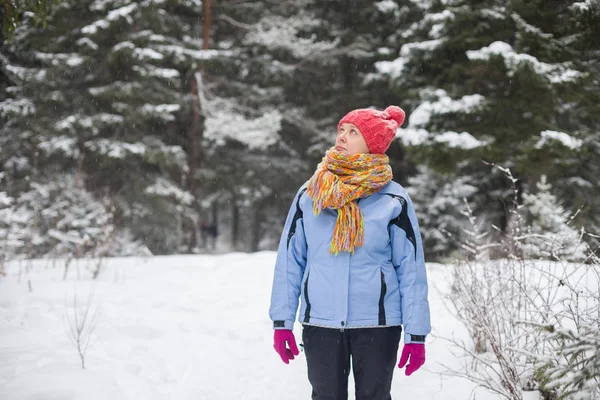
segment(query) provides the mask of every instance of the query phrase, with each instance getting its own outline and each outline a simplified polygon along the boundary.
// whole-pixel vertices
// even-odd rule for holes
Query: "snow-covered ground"
[[[163,400],[167,399],[248,400],[305,400],[310,398],[310,386],[306,377],[306,366],[303,354],[288,365],[283,364],[272,348],[272,332],[268,312],[274,252],[251,254],[236,253],[219,255],[108,259],[96,281],[90,279],[91,262],[81,262],[79,267],[72,266],[64,282],[62,265],[45,260],[9,264],[7,277],[0,278],[0,399],[7,400]],[[428,264],[433,332],[427,343],[427,362],[421,370],[409,377],[396,369],[392,392],[395,399],[467,399],[475,393],[478,400],[490,400],[499,398],[480,389],[473,393],[474,385],[462,379],[442,374],[442,365],[453,366],[459,363],[444,337],[466,337],[466,332],[447,310],[441,293],[448,291],[451,271],[442,264]],[[69,338],[69,316],[73,316],[73,296],[83,309],[91,292],[91,311],[97,310],[98,322],[85,358],[86,368],[82,369],[77,351]],[[295,324],[296,338],[300,337],[301,327]]]

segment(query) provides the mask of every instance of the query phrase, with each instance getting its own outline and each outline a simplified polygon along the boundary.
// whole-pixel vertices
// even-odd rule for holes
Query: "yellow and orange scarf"
[[[347,251],[353,254],[356,247],[364,245],[364,222],[361,210],[354,200],[366,197],[378,191],[388,183],[393,178],[388,156],[384,154],[366,154],[346,155],[332,148],[326,152],[326,154],[309,181],[306,193],[313,199],[313,211],[317,215],[325,208],[337,209],[338,213],[330,248],[330,254],[338,254],[342,251]]]

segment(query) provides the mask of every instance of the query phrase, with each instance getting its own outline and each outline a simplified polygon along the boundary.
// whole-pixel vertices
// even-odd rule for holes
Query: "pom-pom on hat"
[[[389,147],[395,136],[397,128],[401,126],[405,119],[405,113],[400,107],[394,106],[389,106],[384,111],[380,111],[371,109],[358,109],[351,111],[342,118],[338,125],[338,130],[343,123],[351,123],[358,127],[364,138],[371,154],[383,154]]]

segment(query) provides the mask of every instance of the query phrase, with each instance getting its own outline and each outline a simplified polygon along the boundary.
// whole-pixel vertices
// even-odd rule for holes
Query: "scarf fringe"
[[[330,254],[336,255],[343,251],[353,254],[356,248],[364,245],[364,220],[361,208],[352,201],[359,198],[366,197],[382,188],[392,179],[392,174],[388,156],[381,154],[362,154],[350,156],[344,155],[333,148],[328,151],[310,180],[307,189],[307,194],[313,199],[313,211],[317,216],[325,208],[337,209],[338,213],[330,247]]]

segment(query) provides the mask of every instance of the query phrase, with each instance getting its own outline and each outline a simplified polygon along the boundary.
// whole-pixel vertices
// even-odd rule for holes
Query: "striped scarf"
[[[393,176],[388,157],[384,154],[366,154],[346,155],[332,148],[327,151],[325,156],[308,182],[307,193],[313,201],[313,211],[317,216],[325,208],[337,209],[338,213],[330,248],[330,254],[338,254],[342,251],[347,251],[354,254],[355,248],[364,244],[364,221],[361,209],[353,200],[366,197],[376,192],[389,183]]]

